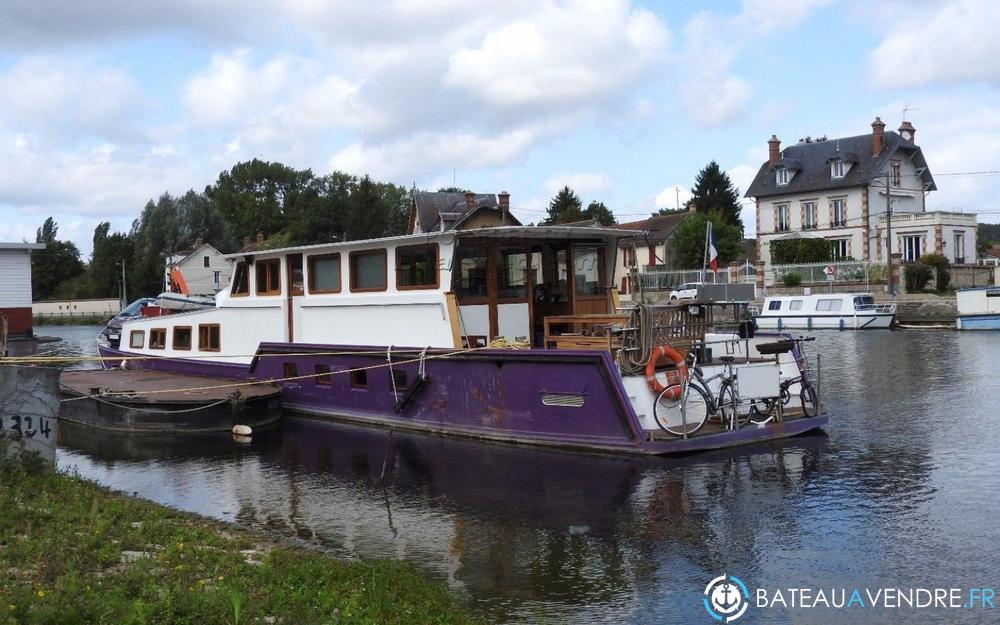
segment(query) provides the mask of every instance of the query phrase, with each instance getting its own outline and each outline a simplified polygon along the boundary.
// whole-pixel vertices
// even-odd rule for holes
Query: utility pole
[[[121,262],[122,266],[122,309],[124,309],[128,304],[126,289],[126,275],[125,260],[123,257]]]
[[[891,245],[892,237],[891,221],[892,217],[890,186],[890,174],[886,173],[884,177],[885,182],[886,202],[886,208],[887,230],[886,235],[887,265],[888,269],[887,273],[889,285],[889,292],[891,297],[895,298],[896,294],[895,289],[895,283],[893,279],[893,271]]]
[[[679,210],[679,186],[675,186],[675,208],[678,212]]]

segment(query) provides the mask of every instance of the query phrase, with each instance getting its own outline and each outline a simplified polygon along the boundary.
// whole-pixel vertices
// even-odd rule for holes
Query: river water
[[[475,612],[496,623],[712,623],[702,604],[702,590],[716,575],[734,574],[754,589],[839,589],[1000,587],[997,512],[1000,489],[1000,393],[995,392],[1000,361],[1000,333],[910,330],[819,333],[810,350],[822,353],[821,393],[832,418],[826,432],[773,444],[677,459],[635,459],[584,455],[394,433],[388,442],[385,431],[289,417],[281,428],[243,447],[226,436],[187,440],[131,438],[62,427],[59,466],[112,487],[182,509],[275,531],[342,558],[405,558],[462,595]],[[752,604],[740,623],[995,623],[997,611],[869,608],[760,608]],[[66,338],[58,348],[72,353],[92,353],[97,328],[46,327],[37,332]]]

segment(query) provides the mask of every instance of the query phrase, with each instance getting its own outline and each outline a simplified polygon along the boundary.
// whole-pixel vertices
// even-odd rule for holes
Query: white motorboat
[[[773,329],[777,330],[790,329],[856,329],[889,328],[895,319],[896,304],[876,304],[873,296],[868,293],[827,293],[823,294],[766,297],[761,310],[756,318],[757,326],[762,329]]]

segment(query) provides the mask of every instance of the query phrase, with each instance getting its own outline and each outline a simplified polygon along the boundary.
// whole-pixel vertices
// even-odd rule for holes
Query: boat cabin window
[[[455,253],[454,268],[455,282],[454,289],[458,298],[466,300],[480,298],[484,300],[487,296],[487,259],[485,247],[477,246],[460,246]]]
[[[315,366],[315,384],[319,386],[330,386],[332,383],[332,376],[330,367],[327,365],[319,364]]]
[[[838,299],[819,299],[816,305],[816,309],[818,312],[827,311],[840,311],[842,307],[842,300]]]
[[[498,248],[500,261],[498,275],[497,294],[498,300],[526,300],[528,295],[528,254],[525,248]]]
[[[231,295],[236,296],[243,296],[249,294],[249,276],[248,263],[241,261],[236,264],[231,291]]]
[[[403,370],[392,370],[390,376],[390,387],[395,390],[396,393],[406,390],[408,382],[407,372]]]
[[[308,259],[309,293],[337,293],[341,291],[341,259],[340,254],[334,254],[310,256]]]
[[[183,326],[181,327],[174,327],[172,335],[172,348],[175,350],[190,350],[192,343],[192,328],[189,326]]]
[[[351,370],[351,384],[352,388],[367,388],[367,370]]]
[[[398,289],[435,289],[439,286],[438,267],[438,244],[403,246],[396,248],[396,285]]]
[[[351,292],[364,291],[385,291],[387,283],[387,262],[385,249],[351,252],[350,257],[350,288]]]
[[[142,330],[132,330],[130,334],[129,344],[131,348],[135,349],[139,349],[143,348],[145,339],[145,332]]]
[[[279,295],[281,290],[280,269],[280,259],[258,260],[255,266],[256,280],[256,295]]]
[[[199,342],[198,349],[201,351],[220,351],[221,343],[220,324],[199,324]]]
[[[875,304],[874,297],[870,296],[859,296],[854,298],[854,305],[856,309],[860,309],[872,307]]]
[[[990,298],[991,297],[1000,297],[1000,290],[996,289],[988,289],[986,292],[986,297]]]
[[[780,310],[781,306],[781,301],[779,300],[773,300],[769,303],[768,310]]]
[[[789,309],[792,310],[800,310],[802,309],[803,301],[801,300],[792,300],[789,305]]]
[[[166,334],[167,332],[165,328],[154,328],[150,330],[150,334],[149,349],[164,349],[166,346]]]
[[[605,248],[596,246],[579,246],[574,248],[574,287],[576,296],[597,296],[603,294],[605,281]]]

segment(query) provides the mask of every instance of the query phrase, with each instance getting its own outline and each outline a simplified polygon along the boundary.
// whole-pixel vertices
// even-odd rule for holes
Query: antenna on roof
[[[902,121],[906,121],[907,113],[910,111],[917,110],[921,110],[921,108],[904,106],[903,111],[902,117]]]

